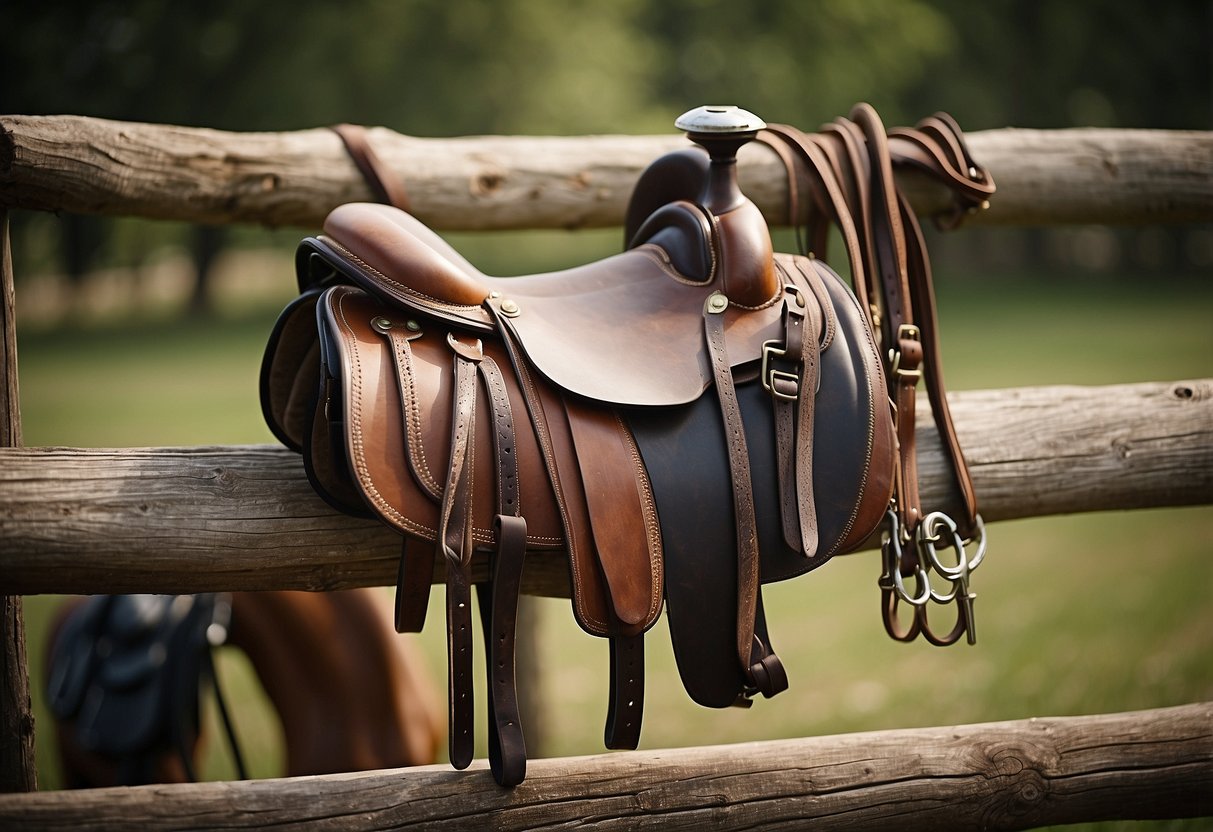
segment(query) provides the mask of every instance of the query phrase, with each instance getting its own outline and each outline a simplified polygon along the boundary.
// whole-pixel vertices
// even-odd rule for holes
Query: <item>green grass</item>
[[[767,588],[766,597],[773,637],[793,681],[791,690],[748,711],[712,711],[693,705],[681,690],[662,623],[648,639],[648,690],[642,747],[651,748],[1148,708],[1213,699],[1213,508],[1203,507],[1036,519],[992,525],[990,557],[974,578],[980,638],[978,646],[943,649],[890,642],[878,622],[877,561],[870,553],[841,558],[811,576]],[[120,329],[80,327],[22,334],[19,347],[25,444],[106,446],[272,442],[257,409],[257,365],[274,310],[262,310],[239,318],[187,323],[127,324]],[[942,279],[939,290],[947,375],[954,389],[1047,384],[1097,384],[1213,376],[1213,286],[1207,283],[1150,287],[1119,281],[1073,283],[1001,280],[966,283]],[[606,705],[606,645],[577,631],[565,601],[541,599],[539,637],[545,665],[539,688],[546,714],[540,755],[599,753]],[[275,774],[282,759],[276,724],[243,657],[225,656],[220,670],[240,705],[239,726],[257,776]],[[45,621],[58,599],[33,596],[25,600],[32,672],[38,684]],[[59,783],[39,691],[38,706],[40,780],[45,788]],[[433,627],[419,638],[437,680],[445,677],[442,632]],[[213,779],[232,776],[222,745],[214,741],[204,772]],[[1092,829],[1196,829],[1200,822],[1094,825]]]

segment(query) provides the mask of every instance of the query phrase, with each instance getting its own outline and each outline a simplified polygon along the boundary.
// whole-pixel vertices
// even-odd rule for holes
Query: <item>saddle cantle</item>
[[[345,204],[328,215],[322,236],[303,240],[296,261],[301,294],[283,313],[270,338],[262,370],[262,406],[274,434],[301,454],[316,491],[342,511],[379,517],[404,535],[397,595],[397,627],[420,630],[436,561],[446,576],[451,763],[462,768],[472,759],[470,564],[474,550],[490,552],[491,580],[477,585],[489,673],[489,759],[498,783],[513,786],[526,774],[513,671],[514,622],[521,571],[528,551],[561,551],[568,557],[573,614],[583,630],[611,641],[611,690],[605,741],[610,748],[636,747],[643,703],[643,635],[666,606],[682,681],[693,700],[713,708],[745,703],[787,688],[786,673],[771,646],[761,602],[761,583],[801,575],[867,539],[904,492],[905,455],[889,399],[909,361],[890,374],[881,356],[890,341],[873,322],[862,259],[851,262],[859,297],[819,258],[774,253],[764,219],[736,185],[736,150],[760,135],[794,165],[801,135],[772,128],[742,109],[709,107],[689,112],[675,123],[699,146],[662,157],[642,176],[628,208],[625,252],[561,272],[505,278],[484,275],[428,228],[396,206]],[[938,142],[915,135],[914,159],[930,169]],[[842,170],[813,168],[837,192]],[[853,211],[843,196],[830,220],[842,223]],[[889,249],[867,240],[847,247],[850,255],[866,247]],[[865,205],[879,189],[862,191]]]

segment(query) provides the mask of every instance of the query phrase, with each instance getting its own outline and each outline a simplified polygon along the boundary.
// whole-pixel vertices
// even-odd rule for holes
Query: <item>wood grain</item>
[[[340,515],[316,497],[304,475],[301,458],[283,448],[264,446],[103,450],[62,448],[0,450],[0,588],[14,593],[163,592],[276,589],[324,590],[395,583],[399,538],[380,523]],[[1049,387],[955,393],[949,398],[986,521],[1064,513],[1213,503],[1213,378],[1193,381],[1086,387]],[[924,506],[946,504],[951,488],[928,413],[920,415],[919,427]],[[562,555],[538,552],[528,557],[527,593],[564,596],[569,589]]]
[[[1197,817],[1213,814],[1213,702],[1138,712],[1098,716],[1046,718],[965,726],[886,731],[839,736],[529,761],[526,782],[508,791],[495,785],[483,760],[461,773],[441,766],[251,782],[210,783],[0,796],[0,827],[49,830],[88,828],[153,830],[273,827],[280,829],[375,830],[416,826],[440,829],[590,829],[735,830],[812,828],[821,832],[898,829],[965,830],[1018,830],[1079,821]]]
[[[12,116],[0,116],[0,206],[218,223],[247,223],[318,228],[327,212],[343,202],[374,199],[333,131],[324,128],[278,133],[241,133],[70,116]],[[660,154],[688,145],[683,135],[637,136],[415,138],[380,127],[370,129],[370,139],[380,156],[406,183],[414,213],[432,227],[445,230],[612,227],[621,225],[626,202],[641,171]],[[972,222],[997,224],[1142,223],[1186,222],[1213,219],[1213,132],[1097,129],[1048,130],[1007,129],[975,132],[967,136],[974,156],[990,171],[999,187],[990,210],[974,215]],[[743,148],[739,166],[743,187],[772,223],[786,223],[786,185],[783,167],[769,148],[753,145]],[[948,193],[924,180],[907,174],[901,178],[918,213],[931,215],[947,208]]]
[[[37,784],[34,744],[34,722],[26,656],[26,644],[22,597],[14,595],[0,595],[0,792],[34,790]],[[21,421],[18,390],[17,355],[14,308],[14,285],[7,210],[0,208],[0,447],[15,447],[21,445]]]

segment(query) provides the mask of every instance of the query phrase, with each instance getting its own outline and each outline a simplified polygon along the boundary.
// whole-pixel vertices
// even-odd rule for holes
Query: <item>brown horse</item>
[[[374,589],[359,589],[326,593],[273,591],[232,593],[227,642],[246,654],[283,726],[287,776],[398,767],[433,763],[446,735],[440,696],[415,646],[393,630],[390,600]],[[54,724],[66,785],[84,787],[151,782],[181,782],[190,779],[189,761],[171,747],[161,748],[151,760],[141,761],[137,771],[83,747],[73,718]],[[70,616],[84,605],[84,599],[73,599],[62,607],[50,632],[48,647],[52,653]],[[195,721],[185,720],[187,735],[179,739],[190,758],[195,753],[198,740]]]

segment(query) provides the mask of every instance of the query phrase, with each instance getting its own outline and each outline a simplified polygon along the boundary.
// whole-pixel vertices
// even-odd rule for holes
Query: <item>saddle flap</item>
[[[557,387],[593,401],[624,406],[662,407],[686,404],[698,398],[713,381],[703,333],[703,309],[706,299],[717,290],[716,283],[690,282],[674,268],[663,248],[648,244],[576,270],[501,281],[502,296],[488,301],[518,341],[531,364]],[[758,310],[733,307],[725,313],[726,338],[732,365],[738,366],[760,358],[763,342],[780,334],[780,311],[776,298]]]

